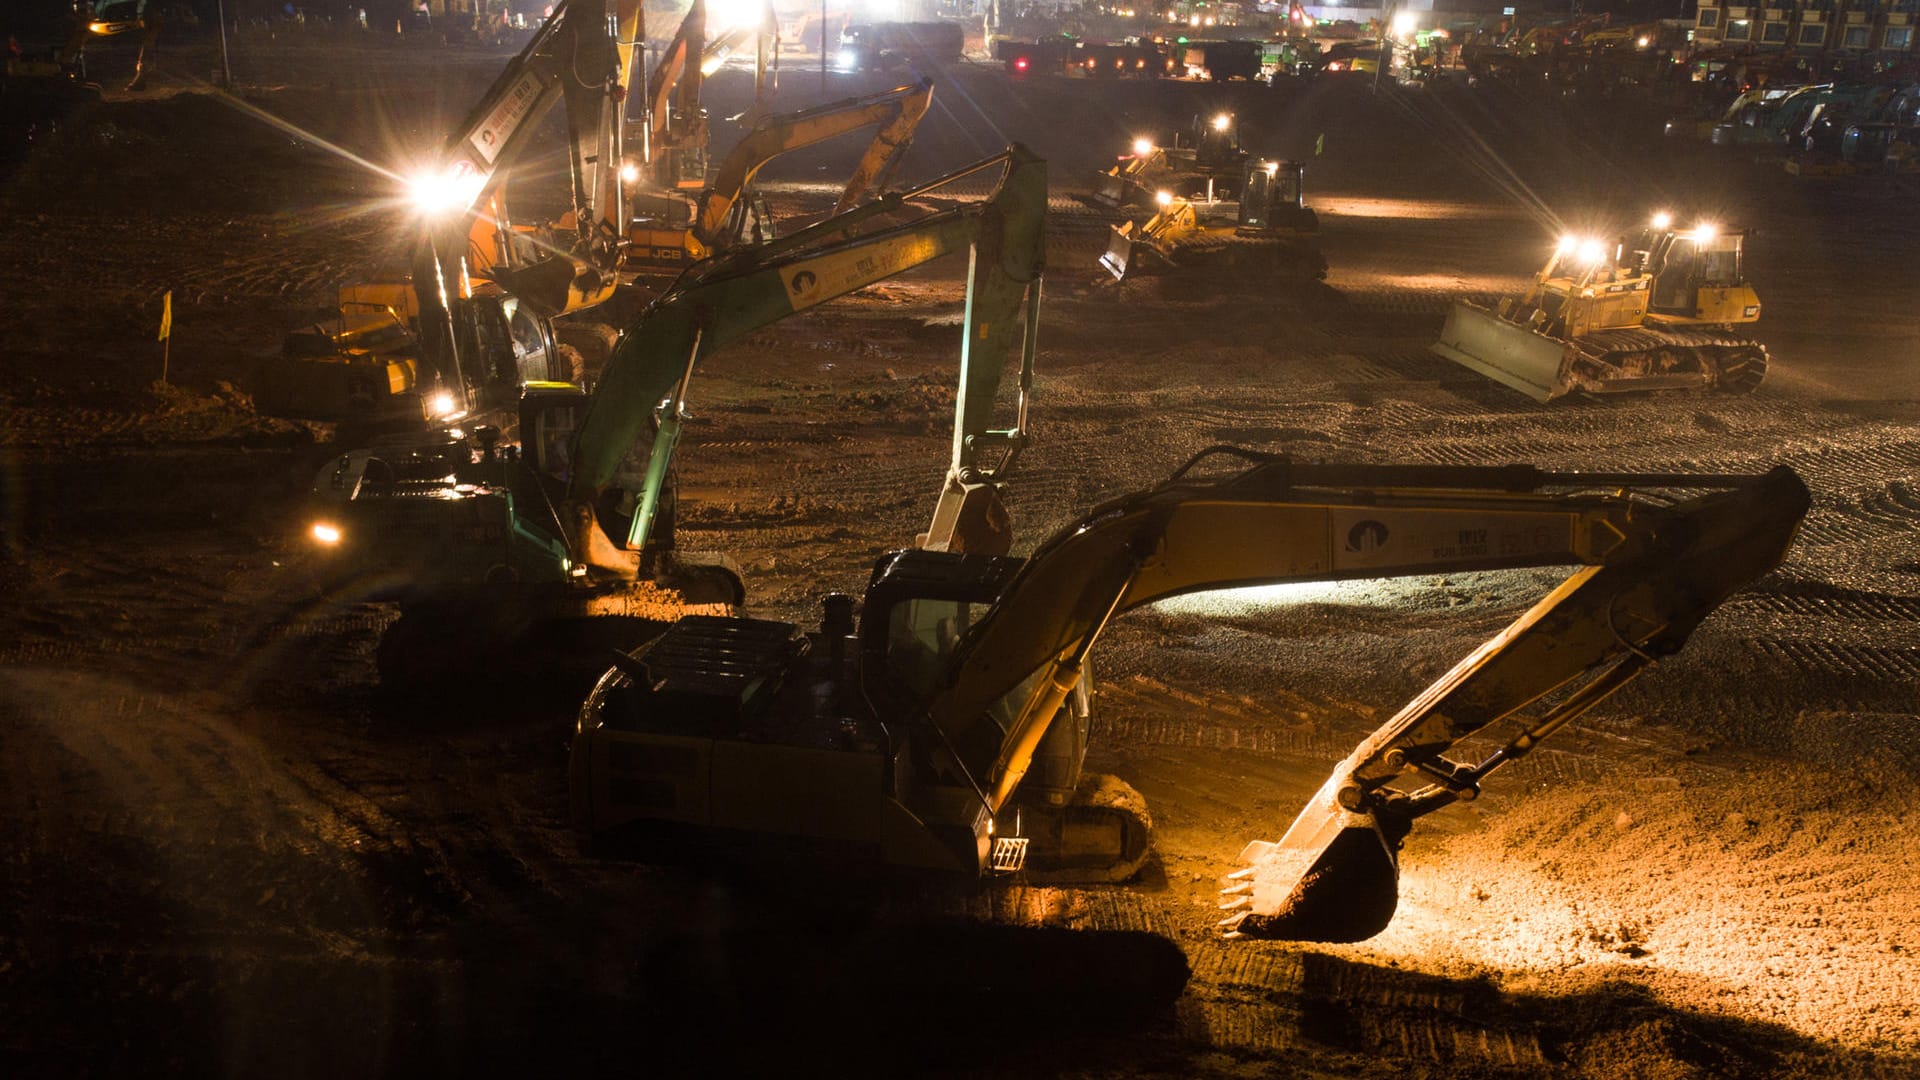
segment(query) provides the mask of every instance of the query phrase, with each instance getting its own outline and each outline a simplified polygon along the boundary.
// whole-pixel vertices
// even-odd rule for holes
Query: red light
[[[1027,58],[1023,56],[1016,59],[1014,66],[1016,70],[1021,71],[1027,70],[1029,63]]]

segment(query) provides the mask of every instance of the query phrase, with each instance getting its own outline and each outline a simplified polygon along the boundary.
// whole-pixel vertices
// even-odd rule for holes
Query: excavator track
[[[1574,355],[1568,376],[1583,389],[1605,393],[1611,383],[1672,378],[1731,394],[1749,394],[1763,382],[1769,361],[1765,347],[1743,336],[1708,328],[1663,328],[1641,327],[1601,331],[1581,337],[1573,343]]]
[[[1125,781],[1108,774],[1086,774],[1070,802],[1063,806],[1023,803],[1019,808],[1021,827],[1031,843],[1024,873],[1028,881],[1040,884],[1083,884],[1124,882],[1137,875],[1151,852],[1152,821],[1143,797]]]

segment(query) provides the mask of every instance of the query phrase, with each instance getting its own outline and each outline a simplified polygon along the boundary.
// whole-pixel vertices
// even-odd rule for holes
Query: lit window
[[[1751,21],[1746,19],[1735,19],[1729,20],[1726,30],[1725,37],[1730,40],[1749,40],[1751,33]]]
[[[1882,48],[1892,50],[1905,50],[1911,43],[1911,27],[1887,27],[1883,33]]]

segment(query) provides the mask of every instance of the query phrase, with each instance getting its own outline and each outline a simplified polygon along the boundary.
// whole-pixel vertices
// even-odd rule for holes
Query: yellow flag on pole
[[[164,341],[168,340],[170,336],[172,318],[171,313],[171,291],[167,290],[163,295],[163,305],[157,340]]]

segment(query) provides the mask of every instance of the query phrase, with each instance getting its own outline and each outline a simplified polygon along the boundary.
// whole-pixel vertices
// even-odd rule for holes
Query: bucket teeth
[[[1238,912],[1219,920],[1216,925],[1222,932],[1231,937],[1239,937],[1238,928],[1247,916],[1247,912]]]
[[[1242,895],[1220,902],[1220,909],[1230,911],[1250,907],[1251,901],[1251,896]]]
[[[1254,886],[1251,881],[1242,881],[1242,882],[1220,889],[1221,895],[1237,895],[1250,894]]]
[[[1256,868],[1249,866],[1233,872],[1227,875],[1228,879],[1237,881],[1250,880],[1253,876]]]

